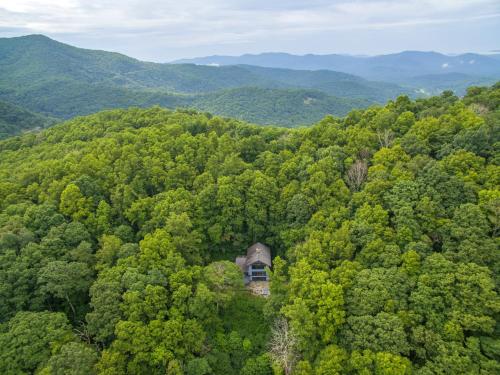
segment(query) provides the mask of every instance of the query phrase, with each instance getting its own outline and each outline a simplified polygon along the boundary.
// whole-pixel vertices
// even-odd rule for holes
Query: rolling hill
[[[56,123],[56,119],[47,117],[24,109],[24,108],[8,103],[4,101],[0,101],[0,139],[6,138],[10,136],[19,134],[23,132],[45,128]]]
[[[21,37],[0,39],[0,98],[46,115],[65,118],[92,113],[98,110],[134,106],[150,106],[156,104],[171,108],[180,107],[194,107],[200,109],[209,109],[216,114],[227,114],[250,121],[258,119],[260,123],[273,123],[283,125],[297,125],[297,119],[319,119],[325,114],[343,115],[350,109],[375,103],[381,103],[400,94],[410,94],[410,91],[393,84],[369,81],[353,75],[329,71],[316,72],[284,69],[270,69],[248,66],[211,67],[192,64],[160,64],[140,61],[117,53],[76,48],[53,40],[40,34]],[[323,91],[315,94],[316,101],[314,105],[303,105],[289,104],[289,108],[283,107],[291,95],[291,89],[295,97],[308,98],[310,90]],[[262,110],[264,96],[270,109],[277,106],[283,109],[277,112]],[[228,109],[236,100],[239,104],[240,112]],[[251,113],[261,113],[257,116],[246,116]]]
[[[433,81],[426,78],[431,75],[437,78],[444,89],[450,89],[464,92],[464,86],[474,84],[479,79],[481,84],[493,84],[500,76],[500,55],[483,55],[470,53],[450,56],[434,52],[406,51],[399,53],[375,56],[351,56],[334,54],[326,55],[294,55],[283,53],[266,53],[255,55],[248,54],[239,56],[212,56],[174,61],[174,63],[192,63],[206,65],[217,65],[221,66],[245,64],[271,68],[318,70],[330,70],[352,74],[371,80],[380,80],[418,89],[424,88],[433,91]],[[451,73],[460,75],[448,75]],[[464,84],[464,80],[470,82]]]
[[[406,84],[418,88],[422,94],[432,95],[436,95],[446,90],[451,90],[460,95],[465,93],[467,88],[471,86],[488,86],[493,84],[497,81],[493,78],[474,76],[462,73],[444,73],[442,74],[429,74],[412,77],[405,80]]]
[[[320,91],[304,89],[293,89],[281,90],[265,88],[249,87],[243,88],[230,89],[197,97],[193,102],[193,107],[205,111],[249,121],[255,123],[269,125],[274,124],[286,126],[288,124],[282,121],[285,117],[290,124],[308,124],[316,122],[329,114],[335,114],[339,116],[345,116],[355,104],[358,108],[369,106],[370,102],[362,99],[345,99],[328,95]]]
[[[384,103],[388,100],[402,94],[413,94],[411,90],[406,90],[396,84],[374,81],[369,81],[360,77],[350,74],[327,70],[297,70],[278,68],[266,68],[248,65],[241,65],[241,67],[260,77],[263,77],[269,81],[278,82],[284,86],[292,88],[297,87],[323,91],[328,94],[340,97],[362,99],[380,103]]]

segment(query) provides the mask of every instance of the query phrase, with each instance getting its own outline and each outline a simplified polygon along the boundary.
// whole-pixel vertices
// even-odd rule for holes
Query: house
[[[269,279],[266,271],[266,267],[272,267],[271,258],[271,253],[270,248],[261,243],[257,242],[248,248],[246,256],[238,256],[236,259],[236,263],[245,275],[245,283],[257,281],[268,281]]]

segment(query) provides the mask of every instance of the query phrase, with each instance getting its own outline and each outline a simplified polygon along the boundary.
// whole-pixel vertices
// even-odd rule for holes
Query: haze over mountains
[[[401,95],[416,97],[451,89],[462,94],[467,86],[490,84],[500,78],[500,59],[498,55],[486,56],[471,54],[456,56],[447,56],[436,53],[412,52],[372,57],[359,57],[336,55],[312,55],[298,56],[276,53],[235,57],[217,56],[181,61],[175,64],[145,62],[117,53],[79,48],[58,42],[42,35],[30,35],[16,38],[0,38],[0,100],[22,107],[27,111],[42,114],[34,128],[46,126],[45,116],[62,119],[93,113],[99,110],[135,106],[144,107],[159,105],[169,108],[186,107],[265,125],[270,124],[285,126],[306,125],[318,121],[328,114],[343,116],[355,108],[364,108],[374,104],[382,104]],[[11,124],[10,133],[16,124]]]
[[[264,53],[256,55],[248,54],[237,56],[211,56],[173,61],[176,63],[191,63],[203,65],[217,65],[221,66],[245,64],[265,67],[294,69],[317,70],[332,70],[360,76],[366,79],[386,81],[418,88],[431,89],[427,91],[460,88],[463,92],[463,87],[472,84],[492,83],[500,77],[500,54],[484,55],[469,53],[452,56],[434,52],[406,51],[400,53],[374,56],[354,56],[334,54],[328,55],[295,55],[284,53]]]
[[[32,35],[23,37],[0,39],[0,98],[50,116],[65,118],[92,113],[101,109],[134,106],[149,106],[157,104],[167,107],[191,107],[203,110],[209,110],[216,114],[231,116],[264,124],[294,125],[311,123],[329,114],[344,116],[350,109],[384,102],[400,94],[411,94],[411,91],[392,84],[373,82],[352,75],[329,71],[314,72],[306,71],[268,69],[246,66],[210,67],[191,64],[160,64],[140,61],[117,53],[82,49],[63,44],[41,35]],[[247,116],[246,113],[260,113],[261,104],[267,106],[272,116]],[[246,107],[248,111],[235,111],[234,107]],[[285,100],[292,96],[301,100]],[[261,90],[248,90],[249,86]],[[231,90],[229,95],[223,90]]]

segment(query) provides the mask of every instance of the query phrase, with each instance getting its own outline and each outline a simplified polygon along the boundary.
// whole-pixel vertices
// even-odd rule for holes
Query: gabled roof
[[[270,248],[259,242],[257,242],[251,246],[247,249],[246,264],[248,266],[259,262],[271,267],[272,263],[271,262],[271,253]]]

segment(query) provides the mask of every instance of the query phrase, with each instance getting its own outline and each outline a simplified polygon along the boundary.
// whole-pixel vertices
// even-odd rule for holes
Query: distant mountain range
[[[224,66],[245,64],[271,68],[277,68],[311,70],[331,70],[356,75],[369,80],[380,80],[432,92],[453,89],[463,92],[463,87],[476,83],[485,84],[493,83],[500,78],[500,54],[484,55],[469,53],[452,56],[434,52],[406,51],[400,53],[366,57],[333,54],[327,55],[295,55],[284,53],[264,53],[255,55],[247,54],[239,56],[211,56],[173,61],[177,63],[191,63],[201,65]]]
[[[402,94],[413,96],[425,95],[429,92],[458,87],[462,90],[474,79],[474,84],[489,84],[496,80],[490,77],[470,76],[468,72],[474,67],[481,68],[481,72],[499,73],[500,59],[477,55],[466,55],[450,58],[443,55],[411,52],[371,58],[362,58],[336,55],[324,56],[296,56],[284,54],[245,55],[240,57],[213,57],[189,60],[196,63],[164,64],[145,62],[116,53],[78,48],[58,42],[42,35],[31,35],[17,38],[0,38],[0,100],[20,106],[28,111],[55,118],[64,119],[112,108],[159,105],[170,108],[188,107],[258,123],[291,126],[316,122],[328,114],[343,116],[353,109],[383,103]],[[443,64],[446,59],[450,72],[461,60],[469,71],[445,75],[435,73],[435,65]],[[343,67],[344,72],[334,71],[335,67]],[[406,78],[399,83],[397,76]],[[384,77],[386,82],[378,81],[379,77]],[[202,65],[215,63],[222,66]]]
[[[117,53],[76,48],[53,40],[40,34],[21,37],[0,39],[0,98],[39,113],[60,118],[68,118],[78,115],[83,115],[103,109],[120,107],[161,105],[167,107],[192,107],[263,124],[275,124],[289,126],[314,122],[329,114],[343,116],[352,108],[365,107],[375,103],[382,103],[401,94],[412,94],[411,90],[389,83],[370,81],[353,75],[325,70],[317,72],[244,66],[213,67],[188,64],[160,64],[140,61]]]

